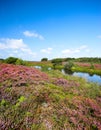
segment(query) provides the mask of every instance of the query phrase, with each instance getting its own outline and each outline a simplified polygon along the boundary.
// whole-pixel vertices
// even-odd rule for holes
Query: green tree
[[[10,57],[6,58],[4,62],[10,64],[15,64],[18,59],[18,58],[13,57]]]
[[[67,62],[64,66],[64,69],[67,70],[71,70],[74,65],[72,61]]]
[[[41,61],[48,61],[48,58],[42,58]]]
[[[62,64],[63,59],[61,58],[57,58],[55,59],[54,59],[50,62],[57,64]]]

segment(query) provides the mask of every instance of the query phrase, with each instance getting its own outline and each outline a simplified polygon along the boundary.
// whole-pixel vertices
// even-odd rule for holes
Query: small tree
[[[64,69],[67,70],[71,71],[71,70],[74,65],[72,61],[67,62],[64,66]]]
[[[41,61],[48,61],[48,58],[42,58]]]
[[[15,64],[18,59],[19,58],[11,57],[7,57],[9,58],[5,59],[5,63],[11,64]]]

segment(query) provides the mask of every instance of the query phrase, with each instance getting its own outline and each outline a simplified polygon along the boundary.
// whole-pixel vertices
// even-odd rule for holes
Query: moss
[[[27,99],[23,96],[20,96],[19,100],[18,98],[19,103],[21,103],[25,101]]]
[[[4,99],[2,99],[0,103],[1,106],[6,106],[7,105],[7,101]]]

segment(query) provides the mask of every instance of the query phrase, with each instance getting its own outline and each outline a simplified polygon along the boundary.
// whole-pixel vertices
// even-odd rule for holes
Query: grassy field
[[[60,71],[56,70],[50,70],[45,73],[39,70],[32,67],[28,67],[19,65],[4,64],[0,64],[0,120],[0,129],[3,130],[65,130],[69,129],[70,130],[100,130],[101,126],[101,87],[97,84],[93,83],[89,83],[84,79],[78,77],[68,76],[62,75]]]

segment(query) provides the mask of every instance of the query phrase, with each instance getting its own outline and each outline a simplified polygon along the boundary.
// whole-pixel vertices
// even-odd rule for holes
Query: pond
[[[92,75],[88,73],[78,72],[64,71],[64,69],[62,69],[61,72],[66,75],[70,75],[77,76],[84,78],[88,81],[100,84],[101,86],[101,76],[97,75],[96,74]],[[46,68],[39,66],[33,66],[36,68],[41,69],[45,70],[44,69],[50,70],[53,68],[47,67]]]
[[[63,73],[67,75],[69,75],[78,76],[84,78],[88,81],[96,83],[101,84],[101,76],[94,74],[95,75],[91,75],[88,73],[78,72],[74,72],[70,73],[69,71],[69,73],[64,71],[63,69],[62,72]]]

